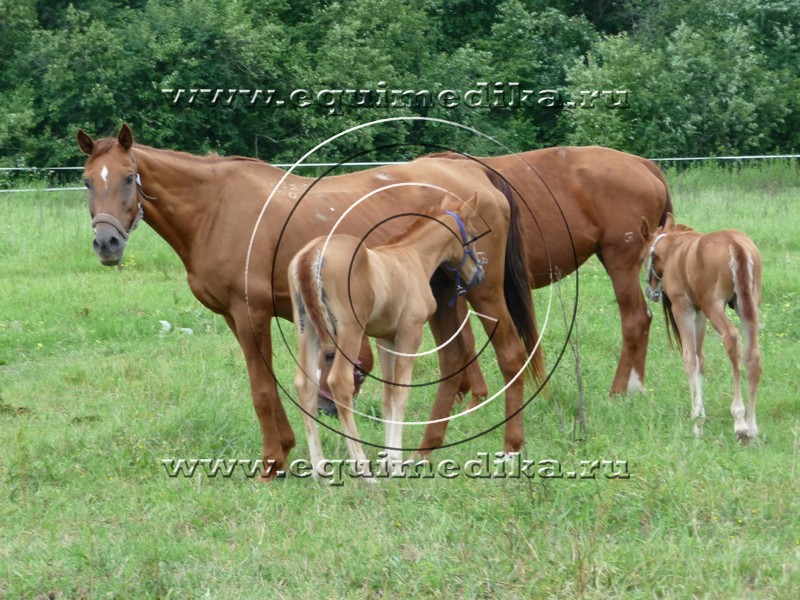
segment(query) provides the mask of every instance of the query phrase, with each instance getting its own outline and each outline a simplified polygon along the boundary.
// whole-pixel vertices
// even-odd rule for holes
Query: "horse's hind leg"
[[[702,428],[706,418],[703,402],[702,387],[705,363],[704,356],[703,347],[706,330],[706,315],[701,311],[696,311],[694,319],[694,334],[696,366],[696,377],[695,392],[693,404],[692,418],[695,423],[695,435],[702,435]]]
[[[742,442],[747,442],[751,436],[745,418],[746,413],[741,390],[741,372],[742,352],[740,338],[738,331],[725,314],[724,304],[719,303],[708,309],[707,315],[712,324],[721,336],[727,353],[731,362],[733,371],[733,400],[731,406],[731,414],[734,420],[734,428],[737,438]]]
[[[298,367],[294,382],[297,393],[308,442],[310,459],[313,466],[313,476],[318,479],[320,474],[320,465],[324,458],[318,427],[315,418],[318,407],[318,385],[317,366],[320,350],[319,339],[315,333],[306,329],[305,333],[298,334]]]
[[[740,318],[743,328],[745,343],[745,351],[744,356],[749,395],[745,418],[751,438],[758,436],[758,428],[756,418],[756,393],[762,372],[762,359],[758,339],[759,324],[757,315],[752,320],[748,320],[742,316],[738,305],[735,305],[736,311]]]
[[[641,265],[638,254],[627,249],[623,254],[618,249],[605,247],[601,253],[601,261],[611,279],[620,313],[622,333],[622,347],[617,369],[611,388],[611,394],[629,394],[644,391],[645,365],[649,330],[652,317],[642,293],[639,277]]]
[[[355,325],[350,334],[341,332],[337,339],[339,350],[336,354],[328,378],[328,384],[335,400],[340,421],[345,435],[349,454],[354,464],[355,473],[361,477],[365,477],[365,481],[373,483],[372,475],[368,459],[359,440],[359,434],[354,420],[353,403],[353,398],[355,387],[353,376],[353,366],[351,362],[357,357],[363,333],[360,327]],[[340,330],[344,330],[346,326],[340,322]]]

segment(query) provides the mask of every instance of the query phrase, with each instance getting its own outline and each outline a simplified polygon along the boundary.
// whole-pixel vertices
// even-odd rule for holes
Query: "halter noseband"
[[[118,219],[109,213],[99,213],[93,218],[92,225],[94,230],[99,223],[104,223],[110,225],[116,229],[126,242],[131,232],[136,229],[139,223],[144,217],[144,212],[141,200],[142,197],[153,202],[157,198],[147,195],[142,188],[141,178],[136,165],[135,155],[131,153],[132,159],[136,173],[135,179],[137,190],[137,213],[132,222],[129,228],[126,229]]]
[[[663,287],[662,276],[658,275],[653,267],[653,262],[655,250],[658,243],[661,239],[667,235],[665,232],[657,236],[649,250],[648,259],[645,277],[646,282],[645,293],[649,300],[653,302],[660,302],[663,292]],[[652,277],[655,277],[658,282],[655,288],[652,287],[650,283]]]
[[[477,285],[482,280],[483,274],[482,262],[477,256],[471,246],[472,241],[468,241],[465,225],[459,215],[449,210],[444,213],[451,216],[456,220],[461,237],[464,250],[461,261],[458,265],[454,267],[444,262],[445,269],[455,273],[456,293],[448,303],[448,306],[453,306],[457,298],[466,294],[469,290]],[[464,265],[469,257],[476,263],[478,269],[470,281],[464,285],[461,279],[460,270]]]

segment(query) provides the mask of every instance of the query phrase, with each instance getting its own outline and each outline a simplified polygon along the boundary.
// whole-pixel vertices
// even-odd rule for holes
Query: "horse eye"
[[[91,183],[89,179],[84,179],[84,184],[87,189],[91,189]]]
[[[332,363],[335,356],[335,353],[333,352],[327,352],[325,355],[325,361],[328,363]]]
[[[134,180],[134,176],[133,174],[129,174],[126,179],[126,184],[128,185],[132,184]]]

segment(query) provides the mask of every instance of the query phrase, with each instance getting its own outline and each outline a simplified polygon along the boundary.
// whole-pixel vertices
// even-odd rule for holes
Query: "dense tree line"
[[[326,137],[365,121],[400,115],[418,115],[454,121],[496,137],[513,151],[560,144],[602,144],[649,156],[742,154],[798,151],[800,143],[800,0],[397,0],[75,0],[69,4],[38,0],[0,0],[0,166],[50,166],[82,163],[73,139],[78,126],[98,135],[114,133],[125,120],[145,143],[197,152],[254,155],[273,161],[294,160]],[[500,153],[503,149],[466,131],[426,121],[406,121],[356,131],[329,144],[316,158],[341,158],[382,147],[361,157],[407,158],[439,144],[474,153]],[[429,91],[434,101],[390,107],[391,90]],[[504,105],[476,107],[467,102],[467,89],[497,101],[502,88]],[[508,104],[509,82],[534,92],[531,101]],[[366,107],[332,90],[373,90]],[[266,103],[269,89],[285,100],[283,107]],[[590,95],[594,92],[626,92],[615,95]]]

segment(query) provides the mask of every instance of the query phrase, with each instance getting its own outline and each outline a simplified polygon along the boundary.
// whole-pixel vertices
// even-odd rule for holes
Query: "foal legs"
[[[716,304],[708,309],[707,315],[712,324],[721,336],[733,369],[733,399],[731,407],[731,413],[733,417],[735,434],[741,442],[747,442],[752,436],[745,418],[746,413],[741,390],[741,372],[742,350],[738,331],[725,314],[724,304]]]
[[[694,424],[694,432],[696,437],[701,437],[703,433],[703,425],[706,417],[702,397],[702,373],[703,369],[702,346],[705,329],[705,317],[702,311],[698,311],[686,301],[677,301],[673,304],[672,309],[678,328],[681,341],[683,366],[689,382],[692,411],[691,417]]]
[[[424,322],[414,326],[407,326],[398,332],[394,344],[385,347],[378,344],[384,382],[383,407],[383,414],[386,421],[386,432],[385,443],[387,454],[386,471],[391,466],[395,474],[400,474],[402,462],[402,435],[404,416],[410,393],[414,357],[407,355],[416,353],[421,344]]]
[[[319,339],[314,332],[307,329],[305,333],[298,336],[299,353],[298,358],[298,367],[294,382],[298,397],[298,401],[302,409],[302,415],[309,447],[310,460],[313,466],[313,476],[318,479],[319,475],[320,464],[324,459],[318,427],[315,417],[318,406],[318,388],[317,365],[320,348]]]
[[[353,399],[355,387],[353,376],[353,367],[350,361],[356,358],[361,344],[363,332],[359,326],[350,327],[350,334],[340,334],[338,340],[339,350],[336,354],[327,380],[337,406],[338,415],[345,435],[349,454],[357,469],[361,467],[360,475],[366,476],[365,481],[374,483],[370,476],[368,459],[359,440],[359,436],[353,414]],[[345,324],[340,324],[341,329],[345,328]]]
[[[756,392],[762,373],[762,361],[760,349],[758,341],[758,333],[759,325],[757,316],[751,321],[743,318],[737,304],[736,310],[740,317],[743,328],[745,340],[745,363],[749,389],[749,398],[745,418],[751,438],[757,436],[758,429],[756,421]]]

